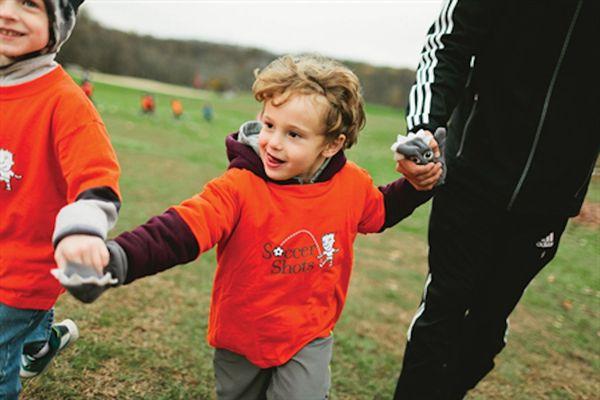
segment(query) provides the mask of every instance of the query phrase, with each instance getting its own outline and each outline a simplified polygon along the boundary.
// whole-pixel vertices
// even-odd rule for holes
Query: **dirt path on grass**
[[[106,74],[99,72],[90,72],[90,78],[93,82],[97,82],[129,88],[152,93],[158,93],[185,98],[201,100],[208,100],[215,95],[207,91],[169,84],[147,79],[144,79],[135,77]],[[70,68],[68,69],[80,77],[83,76],[83,72],[76,68]]]
[[[575,218],[574,217],[574,222],[596,229],[600,227],[600,203],[594,203],[585,201],[583,205],[579,215]]]

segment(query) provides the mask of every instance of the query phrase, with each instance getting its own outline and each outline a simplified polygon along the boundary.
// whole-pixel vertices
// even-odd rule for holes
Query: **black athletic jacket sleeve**
[[[416,82],[411,89],[406,113],[408,131],[416,131],[422,128],[433,132],[437,127],[445,126],[452,112],[460,99],[468,77],[472,57],[478,52],[492,28],[492,21],[495,14],[498,1],[484,0],[446,0],[439,15],[430,28],[422,51],[416,74]]]

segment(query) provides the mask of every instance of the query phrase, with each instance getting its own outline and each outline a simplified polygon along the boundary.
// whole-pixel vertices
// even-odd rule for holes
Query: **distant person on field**
[[[248,122],[225,140],[230,164],[226,173],[208,183],[200,193],[108,243],[111,253],[111,262],[106,269],[122,283],[129,284],[135,280],[193,260],[217,245],[217,267],[211,304],[208,340],[216,349],[214,359],[218,399],[253,399],[266,398],[291,399],[326,399],[329,389],[334,327],[344,307],[353,263],[353,243],[358,233],[377,233],[400,222],[431,197],[431,192],[418,192],[407,180],[399,179],[385,186],[376,187],[366,171],[346,159],[343,151],[355,144],[365,121],[361,91],[358,79],[348,68],[334,61],[312,56],[295,57],[283,56],[258,73],[253,86],[254,97],[263,104],[259,121]],[[437,178],[442,174],[438,165]]]
[[[145,114],[154,114],[155,110],[155,103],[154,96],[150,94],[146,93],[141,97],[140,104],[140,108],[142,113]]]
[[[53,307],[63,288],[49,273],[56,263],[63,266],[66,256],[71,260],[102,266],[108,261],[109,257],[104,241],[108,231],[115,223],[120,203],[118,184],[120,169],[102,120],[90,101],[60,65],[53,60],[73,29],[77,10],[82,1],[48,0],[0,0],[0,105],[0,399],[17,399],[22,386],[19,377],[33,377],[42,372],[57,353],[78,337],[78,328],[72,320],[65,320],[55,325]]]
[[[210,103],[206,103],[203,107],[202,111],[204,120],[208,122],[211,122],[213,118],[213,114],[214,114],[213,108]]]
[[[80,85],[81,88],[85,94],[89,99],[93,101],[93,95],[94,87],[91,81],[87,79],[83,79]]]
[[[408,131],[433,131],[448,126],[446,183],[437,191],[433,202],[429,227],[429,270],[421,303],[408,331],[404,362],[394,398],[399,400],[460,399],[494,368],[494,357],[505,347],[508,333],[508,318],[532,280],[555,256],[568,219],[579,213],[596,163],[600,142],[597,119],[599,100],[597,67],[591,60],[598,56],[598,47],[590,38],[598,38],[598,21],[600,2],[579,0],[538,2],[511,0],[480,1],[466,0],[447,0],[430,29],[422,51],[415,84],[410,93],[407,120]],[[403,159],[398,168],[410,181],[420,168]]]
[[[177,99],[172,99],[171,102],[171,107],[172,113],[174,118],[178,119],[182,116],[183,112],[183,105],[181,101]]]

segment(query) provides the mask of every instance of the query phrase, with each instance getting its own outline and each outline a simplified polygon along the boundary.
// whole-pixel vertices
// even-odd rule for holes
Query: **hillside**
[[[62,49],[59,55],[59,61],[65,64],[75,64],[85,68],[111,74],[131,76],[187,86],[191,86],[197,74],[201,77],[201,88],[218,91],[233,90],[248,91],[253,83],[253,69],[263,67],[279,55],[258,49],[213,43],[197,40],[190,41],[161,39],[129,33],[107,28],[90,18],[86,13],[81,13],[71,38]],[[407,69],[398,69],[383,67],[376,67],[362,63],[345,62],[359,77],[363,85],[365,98],[368,102],[404,108],[409,91],[414,79],[414,71]]]

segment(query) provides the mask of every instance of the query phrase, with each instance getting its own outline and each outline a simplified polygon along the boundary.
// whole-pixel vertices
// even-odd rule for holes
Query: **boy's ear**
[[[337,138],[332,141],[328,142],[325,149],[324,149],[322,153],[323,155],[324,156],[328,158],[332,157],[336,154],[343,148],[346,141],[346,137],[344,134],[340,134]]]

